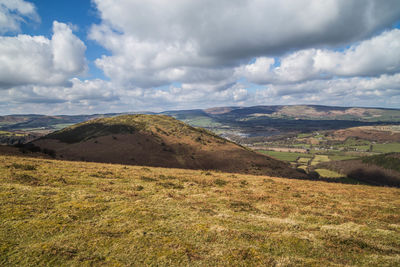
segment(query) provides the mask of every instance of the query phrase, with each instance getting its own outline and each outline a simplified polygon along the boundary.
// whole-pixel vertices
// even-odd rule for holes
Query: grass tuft
[[[23,173],[21,174],[16,174],[13,178],[13,180],[20,182],[20,183],[29,185],[36,186],[40,185],[40,181],[39,179],[28,174]]]
[[[148,182],[152,182],[159,181],[157,179],[150,177],[146,176],[142,176],[139,178],[143,181]]]
[[[25,170],[30,171],[36,170],[36,166],[27,164],[22,164],[14,163],[8,166],[11,167],[15,169]]]
[[[230,204],[230,208],[236,212],[246,212],[257,211],[257,210],[251,203],[242,201],[232,201]]]
[[[159,185],[165,188],[172,189],[184,189],[184,186],[183,185],[170,182],[159,182],[161,183],[156,183]]]

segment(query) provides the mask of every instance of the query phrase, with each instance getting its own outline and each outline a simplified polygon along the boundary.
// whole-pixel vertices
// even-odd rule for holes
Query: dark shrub
[[[351,171],[347,174],[348,177],[356,180],[370,184],[377,185],[379,185],[400,186],[400,181],[394,177],[387,174],[380,170],[374,169],[363,169],[359,168]]]
[[[310,171],[308,174],[309,178],[313,179],[317,179],[321,177],[320,176],[316,171]]]
[[[37,152],[41,152],[41,151],[40,147],[33,145],[35,144],[29,143],[27,144],[21,144],[17,146],[22,153],[31,152],[35,153]]]
[[[43,153],[48,155],[52,157],[53,158],[57,157],[56,156],[56,152],[54,150],[48,149],[47,150],[46,148],[42,150]]]

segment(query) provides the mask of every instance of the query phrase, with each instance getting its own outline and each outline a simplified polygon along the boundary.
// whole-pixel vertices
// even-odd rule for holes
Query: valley
[[[171,116],[194,127],[200,127],[249,149],[289,163],[293,168],[302,169],[307,173],[324,178],[346,177],[346,174],[319,165],[326,162],[358,159],[362,157],[394,152],[400,152],[400,110],[396,109],[337,107],[305,105],[295,106],[267,106],[214,108],[201,110],[188,110],[166,111],[157,114]],[[3,144],[16,144],[29,142],[37,138],[80,122],[96,119],[107,118],[123,115],[124,114],[102,114],[75,116],[14,115],[0,117],[1,130],[0,135]],[[177,151],[181,149],[172,147],[162,149],[155,154],[166,155],[159,158],[169,157],[165,150]],[[125,157],[123,163],[135,164],[134,160],[141,156]],[[96,143],[98,148],[103,145],[103,150],[107,148],[109,140]],[[85,156],[75,154],[72,158],[85,160]],[[141,112],[145,114],[156,114],[151,112]],[[105,162],[109,162],[108,158],[103,160]]]
[[[223,120],[200,119],[192,116],[199,111],[182,111],[181,114],[155,115],[134,114],[98,116],[55,130],[52,123],[38,131],[11,128],[10,124],[0,134],[13,142],[0,148],[0,266],[62,265],[81,266],[103,265],[120,266],[139,265],[176,266],[394,266],[400,265],[400,176],[399,125],[396,119],[377,123],[369,121],[313,120],[280,119],[270,118],[254,122],[241,113],[236,117],[229,115]],[[219,116],[230,109],[215,109],[208,112]],[[207,130],[196,126],[208,123]]]
[[[400,129],[398,125],[388,125],[384,126],[371,126],[355,127],[333,131],[317,131],[309,133],[302,133],[294,136],[290,135],[261,140],[253,139],[243,140],[249,142],[245,146],[257,151],[281,160],[289,162],[294,166],[310,171],[317,169],[317,171],[322,177],[337,176],[342,174],[332,173],[320,168],[316,168],[318,164],[324,162],[348,160],[387,153],[400,152]]]

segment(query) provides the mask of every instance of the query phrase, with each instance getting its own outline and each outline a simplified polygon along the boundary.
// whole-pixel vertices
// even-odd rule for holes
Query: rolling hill
[[[305,175],[291,168],[285,163],[251,151],[203,129],[194,128],[169,116],[157,115],[123,115],[118,117],[97,119],[78,124],[50,134],[30,143],[44,151],[51,151],[56,158],[71,160],[139,165],[193,169],[218,170],[226,172],[245,173],[271,175],[283,177],[305,177]]]
[[[395,124],[400,124],[400,109],[341,107],[310,105],[278,105],[276,106],[231,107],[214,108],[202,110],[176,111],[169,111],[162,113],[171,116],[197,127],[203,127],[219,134],[225,137],[236,137],[234,136],[248,137],[269,136],[292,133],[310,132],[321,130],[334,130],[360,126]]]
[[[304,128],[321,129],[319,128],[334,129],[338,129],[380,123],[400,123],[400,109],[394,109],[326,106],[312,105],[277,105],[273,106],[233,107],[220,107],[205,109],[165,111],[160,113],[140,112],[144,114],[159,114],[172,116],[193,126],[211,129],[218,131],[226,131],[227,129],[245,132],[253,132],[257,130],[251,127],[258,126],[262,130],[267,131],[271,128],[276,127],[282,131]],[[70,125],[96,118],[110,117],[129,113],[111,113],[109,114],[77,115],[72,116],[64,115],[53,116],[39,115],[14,115],[0,116],[0,130],[14,130],[33,129],[38,130],[43,129],[52,131],[57,130]],[[138,114],[134,112],[128,114]]]
[[[400,141],[400,126],[366,126],[362,127],[354,127],[345,129],[337,130],[330,134],[332,137],[342,141],[347,140],[345,139],[353,137],[355,138],[373,141],[384,142],[393,142]]]
[[[264,106],[242,107],[229,107],[213,108],[204,110],[205,113],[213,115],[235,116],[246,117],[244,116],[257,117],[284,118],[299,120],[297,119],[312,120],[347,120],[371,122],[381,121],[400,121],[400,110],[396,109],[374,108],[352,107],[340,107],[316,105],[278,105],[274,106]]]

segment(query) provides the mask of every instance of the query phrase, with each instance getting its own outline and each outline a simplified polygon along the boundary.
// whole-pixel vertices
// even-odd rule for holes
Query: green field
[[[21,133],[17,133],[6,131],[1,131],[0,129],[0,136],[24,136],[26,135]]]
[[[389,143],[387,144],[374,144],[373,147],[373,151],[376,152],[385,153],[396,152],[400,152],[400,143]]]
[[[368,151],[370,148],[371,142],[367,140],[357,139],[352,138],[348,138],[347,140],[342,143],[336,144],[333,146],[334,148],[339,150],[341,149],[353,151]]]
[[[307,157],[311,158],[313,156],[311,155],[306,154],[302,153],[289,152],[285,152],[273,151],[261,150],[256,151],[259,152],[275,158],[281,160],[290,162],[294,162],[296,161],[298,157]]]
[[[315,156],[312,161],[311,164],[312,165],[316,165],[323,162],[328,162],[330,161],[329,156],[325,155],[315,155]]]
[[[352,155],[348,155],[342,154],[343,152],[335,154],[323,155],[316,154],[317,152],[320,153],[320,151],[311,151],[312,154],[299,153],[293,152],[283,152],[275,151],[259,150],[257,151],[267,155],[275,158],[281,160],[289,162],[296,162],[305,165],[309,162],[311,158],[315,155],[315,157],[311,164],[311,165],[315,165],[323,162],[327,162],[333,160],[345,160],[358,158],[358,156]]]
[[[306,148],[310,148],[310,144],[300,143],[298,144],[293,144],[293,147]]]
[[[297,160],[298,163],[307,164],[309,163],[307,162],[309,162],[311,158],[301,157]]]
[[[357,156],[347,155],[336,154],[334,155],[329,155],[329,159],[333,161],[338,160],[346,160],[358,158]]]
[[[301,133],[297,135],[297,138],[305,138],[310,137],[313,135],[310,133]]]
[[[328,178],[340,178],[345,176],[337,172],[331,170],[325,169],[315,169],[315,170],[321,177]]]
[[[6,136],[10,136],[14,134],[12,132],[4,131],[0,131],[0,135]]]

